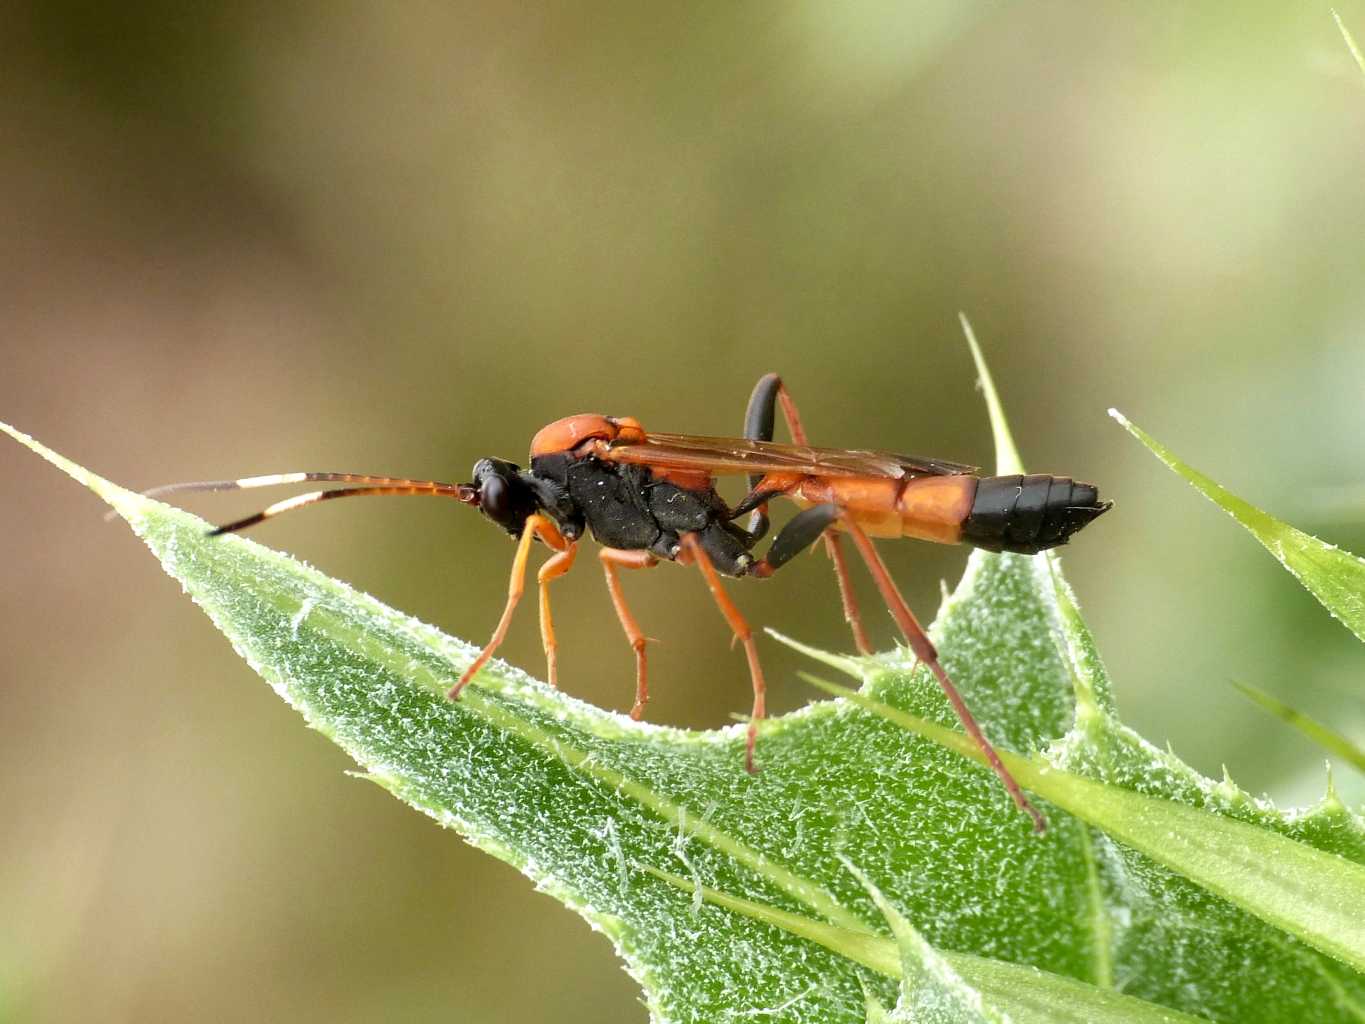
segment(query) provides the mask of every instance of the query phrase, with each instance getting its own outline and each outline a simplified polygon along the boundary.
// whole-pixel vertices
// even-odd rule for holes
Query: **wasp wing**
[[[826,448],[726,437],[713,437],[650,432],[639,442],[613,444],[597,456],[610,461],[681,470],[695,470],[716,475],[766,473],[795,473],[808,476],[904,478],[931,475],[968,475],[977,473],[977,467],[936,459],[874,450]]]

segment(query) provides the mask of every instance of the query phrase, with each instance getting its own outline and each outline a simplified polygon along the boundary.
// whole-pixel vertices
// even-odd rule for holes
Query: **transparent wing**
[[[789,472],[812,476],[835,477],[868,476],[894,478],[933,475],[960,475],[977,473],[977,467],[931,458],[873,450],[825,448],[725,437],[712,437],[650,432],[642,442],[614,445],[598,456],[610,461],[685,470],[698,470],[718,475],[733,474]]]

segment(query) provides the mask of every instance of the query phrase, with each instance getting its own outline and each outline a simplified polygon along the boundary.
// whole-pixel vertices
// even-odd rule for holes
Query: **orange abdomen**
[[[909,537],[954,545],[962,540],[962,525],[971,513],[980,478],[964,475],[915,477],[908,479],[871,478],[807,478],[795,489],[801,503],[833,502],[854,515],[858,523],[869,535],[890,538]]]

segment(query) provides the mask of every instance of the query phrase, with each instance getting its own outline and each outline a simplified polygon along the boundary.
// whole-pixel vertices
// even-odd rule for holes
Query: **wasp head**
[[[518,536],[523,531],[527,518],[540,509],[540,502],[535,490],[528,482],[519,466],[499,459],[487,458],[478,460],[473,469],[473,482],[468,486],[472,493],[470,503],[481,510],[484,516],[514,536]]]

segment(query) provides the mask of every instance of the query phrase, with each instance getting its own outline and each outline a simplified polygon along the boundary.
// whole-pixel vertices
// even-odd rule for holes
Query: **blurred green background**
[[[1097,481],[1118,508],[1077,540],[1065,559],[1131,724],[1198,767],[1293,803],[1321,793],[1323,755],[1234,694],[1233,679],[1260,686],[1361,737],[1363,651],[1250,538],[1160,466],[1104,415],[1113,404],[1241,495],[1335,542],[1365,551],[1365,85],[1323,5],[977,3],[601,5],[255,3],[8,4],[0,47],[0,416],[125,485],[315,467],[464,480],[476,456],[520,457],[540,424],[579,410],[634,414],[657,429],[734,434],[755,377],[783,372],[818,443],[896,448],[991,464],[990,434],[955,314],[972,316],[1031,468]],[[350,764],[253,676],[122,526],[101,523],[97,501],[14,444],[1,444],[0,933],[0,1014],[17,1020],[640,1021],[646,1015],[605,941],[515,873],[345,772]],[[256,535],[458,635],[482,641],[500,608],[512,545],[475,515],[441,502],[337,504],[273,524]],[[749,707],[744,664],[695,576],[666,567],[625,581],[653,647],[653,721],[708,728]],[[605,707],[629,707],[633,666],[592,559],[557,587],[563,687]],[[752,619],[837,650],[849,646],[827,564],[804,558],[769,585],[734,587]],[[912,603],[928,618],[964,552],[906,543],[885,550]],[[764,642],[776,712],[810,701],[794,654]],[[542,670],[533,609],[504,648],[513,663]],[[230,497],[188,503],[219,519],[256,506]],[[1339,10],[1365,36],[1365,1]],[[1363,798],[1361,779],[1340,771],[1342,795]]]

